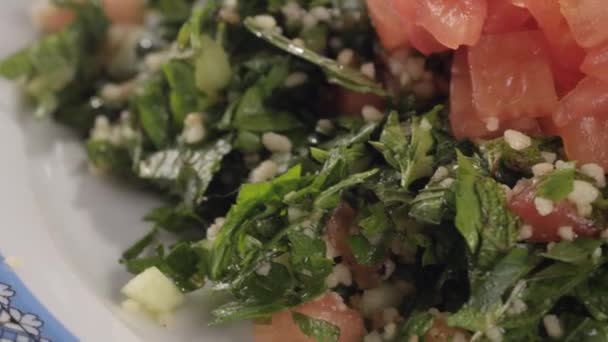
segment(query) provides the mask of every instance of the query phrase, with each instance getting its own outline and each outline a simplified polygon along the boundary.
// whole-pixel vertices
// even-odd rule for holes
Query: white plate
[[[150,229],[141,219],[143,214],[159,202],[152,195],[125,188],[107,179],[97,179],[87,172],[85,153],[79,141],[68,131],[45,120],[36,120],[20,107],[16,94],[11,85],[3,81],[0,86],[0,253],[21,261],[15,272],[39,300],[66,328],[83,341],[251,341],[251,328],[249,324],[214,327],[208,327],[209,310],[219,303],[205,291],[192,295],[188,305],[179,311],[170,327],[162,328],[140,317],[131,316],[120,310],[120,288],[130,277],[117,262],[120,252]],[[30,27],[27,9],[32,0],[0,0],[0,58],[33,41],[36,32]],[[9,281],[0,271],[0,304],[2,304],[2,281]],[[0,341],[2,337],[2,306],[0,306]],[[16,308],[26,312],[26,308]]]

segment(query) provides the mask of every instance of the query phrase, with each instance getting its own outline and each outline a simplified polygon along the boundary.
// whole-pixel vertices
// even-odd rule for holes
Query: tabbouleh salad
[[[600,58],[608,35],[595,34],[592,18],[580,18],[580,14],[602,16],[608,22],[606,11],[583,11],[599,1],[373,0],[113,0],[95,1],[59,0],[38,3],[33,12],[34,22],[46,33],[37,42],[0,62],[0,75],[17,82],[38,117],[51,116],[83,137],[93,174],[118,178],[164,196],[165,204],[147,214],[151,231],[125,251],[120,261],[135,277],[123,288],[125,309],[146,311],[162,322],[192,292],[203,288],[230,293],[233,300],[213,310],[214,324],[252,319],[257,342],[276,341],[608,341],[608,259],[606,253],[608,205],[604,167],[608,167],[606,127],[608,80]],[[565,52],[554,58],[561,47],[582,55],[572,63]],[[555,33],[570,38],[558,46]]]

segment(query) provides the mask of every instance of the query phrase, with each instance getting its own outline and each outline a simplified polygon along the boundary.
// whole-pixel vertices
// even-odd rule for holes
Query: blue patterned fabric
[[[0,254],[0,300],[0,342],[68,342],[79,341],[62,324],[53,317],[27,289],[11,268],[5,263],[3,258]]]

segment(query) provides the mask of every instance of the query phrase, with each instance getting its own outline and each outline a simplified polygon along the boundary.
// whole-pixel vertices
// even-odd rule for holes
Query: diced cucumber
[[[172,311],[183,302],[184,296],[173,282],[167,277],[156,267],[150,267],[135,277],[122,288],[122,293],[131,299],[139,303],[148,310],[154,313],[164,313]]]
[[[226,87],[229,83],[232,76],[232,72],[228,56],[221,45],[206,35],[201,36],[201,49],[197,58],[195,66],[196,85],[202,92],[210,96],[214,96],[220,90]]]

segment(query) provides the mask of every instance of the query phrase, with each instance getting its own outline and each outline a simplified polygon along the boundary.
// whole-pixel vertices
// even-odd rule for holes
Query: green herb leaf
[[[433,128],[432,123],[437,121],[438,113],[442,110],[443,106],[438,106],[431,111],[420,117],[413,118],[411,124],[411,135],[408,140],[404,129],[399,121],[397,113],[393,112],[389,116],[386,123],[379,142],[371,144],[383,154],[387,162],[392,166],[400,170],[402,175],[401,186],[408,188],[415,181],[423,177],[431,176],[433,169],[434,159],[431,152],[435,145],[435,141],[432,131]]]
[[[65,102],[77,95],[81,95],[91,89],[87,85],[95,73],[91,70],[93,65],[92,61],[98,49],[104,41],[108,22],[98,2],[85,2],[68,4],[76,13],[76,18],[69,26],[57,33],[46,36],[30,46],[4,59],[0,64],[0,75],[11,80],[22,79],[25,83],[24,90],[26,95],[35,101],[37,107],[35,116],[42,116],[55,112]]]
[[[305,335],[315,339],[318,342],[338,342],[340,335],[340,329],[336,326],[326,321],[313,318],[297,312],[291,312],[294,321],[299,328]]]
[[[377,174],[379,171],[377,168],[372,170],[352,175],[346,179],[340,182],[324,191],[316,198],[315,203],[315,207],[323,209],[327,209],[336,207],[340,201],[342,192],[353,186],[360,184],[364,182],[369,178]]]
[[[183,198],[185,203],[189,205],[194,205],[200,202],[204,196],[206,190],[217,171],[219,171],[223,159],[231,150],[231,145],[226,139],[219,139],[218,141],[198,150],[183,149],[185,150],[173,149],[163,150],[153,154],[139,164],[138,169],[138,175],[142,178],[155,181],[162,186],[167,187]]]
[[[364,236],[368,238],[376,237],[391,227],[390,220],[385,210],[385,207],[383,203],[377,203],[369,207],[370,214],[359,221],[358,225],[362,228]]]
[[[562,241],[554,245],[549,251],[542,253],[545,258],[568,263],[577,264],[593,262],[592,257],[595,251],[603,245],[603,241],[595,239],[578,239],[572,242],[568,241]]]
[[[518,223],[517,219],[506,207],[506,202],[504,192],[497,182],[491,178],[483,176],[472,160],[458,153],[458,164],[457,179],[455,187],[456,211],[456,217],[455,222],[456,226],[467,242],[471,252],[476,256],[476,266],[484,270],[491,267],[496,258],[512,249],[517,241]]]
[[[426,312],[414,312],[410,317],[401,327],[399,332],[397,341],[403,340],[408,341],[414,336],[420,337],[424,336],[427,332],[433,325],[436,318],[433,314]]]
[[[184,120],[188,114],[195,112],[200,112],[205,109],[207,105],[206,101],[200,93],[195,84],[194,69],[190,64],[184,61],[173,59],[166,63],[163,67],[163,71],[171,89],[169,97],[173,123],[176,131],[182,131]]]
[[[588,279],[576,288],[575,293],[577,298],[587,309],[593,318],[604,323],[608,321],[608,289],[605,284],[608,284],[608,271],[601,269],[591,275]]]
[[[250,301],[231,302],[221,306],[218,308],[212,311],[212,313],[215,319],[211,324],[213,325],[231,322],[239,320],[246,320],[262,318],[266,318],[276,312],[287,308],[285,304],[277,302],[268,304],[261,304]]]
[[[574,181],[576,170],[575,168],[563,168],[552,172],[544,177],[538,184],[537,192],[537,196],[551,200],[555,202],[560,201],[568,196],[568,194],[572,192],[574,185]]]
[[[245,26],[254,34],[258,37],[263,39],[275,46],[293,55],[297,56],[314,64],[319,66],[326,74],[328,78],[328,82],[341,86],[354,91],[366,93],[374,93],[381,96],[386,96],[385,92],[380,85],[371,80],[359,72],[348,68],[339,64],[334,60],[322,56],[309,49],[300,47],[294,44],[287,38],[281,34],[273,30],[267,30],[258,26],[254,18],[246,18],[244,22]]]
[[[555,304],[559,299],[573,291],[579,284],[583,283],[598,266],[591,263],[581,264],[573,264],[557,262],[530,276],[526,280],[526,287],[520,297],[527,305],[527,310],[519,315],[506,317],[499,325],[509,330],[534,326],[538,325],[543,317]]]
[[[503,304],[502,298],[505,296],[506,291],[531,270],[537,264],[538,260],[526,248],[515,248],[511,252],[498,262],[492,270],[476,280],[471,291],[470,299],[459,311],[448,318],[448,324],[451,326],[458,326],[473,331],[485,331],[488,327],[496,324],[500,317]]]
[[[482,224],[483,219],[482,206],[475,189],[475,185],[479,177],[479,173],[472,162],[466,157],[458,152],[458,163],[457,178],[455,188],[455,203],[456,211],[455,224],[458,229],[466,241],[470,251],[475,252],[478,247],[480,238],[478,233],[483,229]]]
[[[139,119],[146,135],[148,136],[156,148],[160,149],[169,144],[169,115],[166,106],[162,79],[157,79],[148,82],[144,87],[142,94],[137,98],[136,103],[139,115]]]

